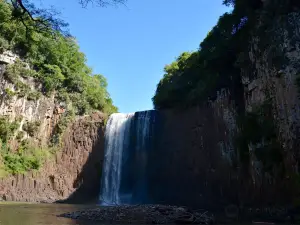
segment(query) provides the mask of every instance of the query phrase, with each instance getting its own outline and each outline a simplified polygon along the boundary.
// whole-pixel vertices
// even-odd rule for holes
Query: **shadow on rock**
[[[95,135],[95,139],[93,142],[92,150],[88,154],[89,154],[88,158],[81,171],[77,175],[73,182],[73,186],[76,190],[66,199],[57,201],[56,203],[81,204],[86,204],[97,203],[100,190],[100,186],[104,153],[104,130],[102,126],[94,131],[98,133]]]

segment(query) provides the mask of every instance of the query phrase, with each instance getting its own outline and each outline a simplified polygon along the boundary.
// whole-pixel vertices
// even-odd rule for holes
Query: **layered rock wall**
[[[299,97],[300,51],[299,46],[300,40],[299,13],[291,13],[277,19],[264,32],[264,37],[255,32],[249,47],[248,55],[249,61],[247,68],[241,68],[243,90],[244,107],[239,114],[236,106],[240,103],[235,102],[230,90],[221,90],[216,100],[196,108],[179,111],[173,110],[161,112],[160,129],[157,142],[150,163],[153,167],[150,175],[152,200],[168,203],[190,205],[197,207],[220,207],[232,204],[243,206],[265,206],[279,204],[296,204],[299,198],[299,140],[300,110]],[[269,155],[262,159],[256,155],[265,150],[268,139],[261,138],[260,142],[253,143],[249,142],[245,149],[240,149],[237,142],[240,135],[247,131],[240,120],[250,113],[255,113],[257,109],[262,109],[267,100],[270,106],[271,113],[261,116],[273,122],[275,129],[277,146],[271,146]],[[272,161],[277,149],[279,149],[281,158],[272,165]],[[241,155],[246,148],[247,159],[242,161]],[[262,48],[263,42],[268,43],[266,48]],[[262,131],[255,130],[253,135]],[[258,121],[262,118],[257,116]]]
[[[213,207],[223,202],[237,202],[237,174],[235,170],[235,153],[234,149],[233,136],[236,131],[236,122],[234,118],[235,111],[225,92],[219,94],[218,101],[203,106],[183,111],[164,111],[160,113],[160,130],[156,137],[156,146],[151,154],[149,164],[151,165],[149,178],[150,180],[150,195],[154,202],[167,203],[200,207]]]
[[[220,90],[215,101],[191,109],[159,111],[157,120],[154,148],[149,152],[147,177],[150,200],[155,203],[175,204],[209,208],[221,207],[231,204],[242,206],[264,206],[278,204],[290,204],[299,201],[299,131],[300,115],[298,94],[299,90],[300,58],[300,42],[299,13],[292,13],[277,19],[265,33],[264,39],[270,43],[266,49],[261,47],[261,36],[254,34],[248,53],[249,62],[248,67],[241,70],[243,80],[241,97],[244,101],[242,116],[253,112],[264,104],[266,100],[270,101],[271,112],[268,116],[274,122],[278,144],[282,161],[279,165],[281,170],[265,170],[262,160],[256,157],[256,152],[265,144],[264,140],[254,143],[247,143],[247,162],[241,160],[241,151],[237,144],[237,136],[243,132],[239,119],[241,114],[230,90]],[[73,202],[95,198],[99,191],[103,157],[104,129],[103,115],[95,114],[91,116],[79,118],[69,127],[63,138],[63,149],[55,154],[55,160],[49,160],[39,172],[3,178],[0,183],[0,196],[5,200],[32,201],[45,201],[49,202],[68,199]],[[0,115],[8,115],[11,120],[22,114],[22,122],[41,120],[39,141],[47,140],[62,111],[52,97],[42,97],[37,101],[30,101],[23,98],[11,98],[8,102],[5,98],[5,89],[15,87],[2,77],[5,66],[1,65],[0,75]],[[34,81],[25,80],[34,89]]]
[[[100,185],[101,171],[104,153],[103,152],[104,136],[103,132],[104,124],[103,115],[97,113],[92,115],[79,118],[67,129],[63,138],[63,145],[61,150],[55,154],[53,159],[48,159],[40,171],[2,178],[0,181],[0,196],[2,200],[13,201],[42,202],[54,202],[59,201],[63,202],[78,203],[82,202],[86,203],[90,201],[96,201],[100,190]]]
[[[33,77],[11,74],[10,80],[6,73],[8,66],[13,64],[21,58],[10,52],[7,51],[0,55],[0,117],[11,122],[18,121],[18,127],[11,138],[8,143],[12,151],[17,151],[19,145],[24,140],[33,146],[51,151],[57,149],[55,153],[50,153],[42,167],[37,171],[31,171],[24,174],[11,175],[7,174],[0,179],[0,199],[10,201],[49,202],[63,201],[72,202],[84,202],[97,199],[99,192],[104,146],[104,115],[100,112],[87,116],[76,117],[74,121],[69,124],[59,140],[54,143],[51,141],[57,125],[66,112],[66,106],[55,97],[55,93],[48,95],[42,94],[42,88],[40,83]],[[30,133],[25,128],[25,124],[35,123],[39,124]],[[36,98],[29,98],[30,93],[38,94]],[[20,86],[27,89],[21,93]],[[56,147],[48,149],[49,145],[54,145]],[[22,132],[22,136],[18,138],[19,132]],[[1,151],[3,146],[0,142]]]

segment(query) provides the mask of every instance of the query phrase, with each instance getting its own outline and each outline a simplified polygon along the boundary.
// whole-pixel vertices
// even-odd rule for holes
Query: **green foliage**
[[[14,64],[6,66],[5,76],[7,80],[15,86],[15,92],[9,89],[4,90],[8,99],[15,95],[19,97],[25,97],[30,101],[35,101],[39,99],[42,94],[49,96],[54,95],[56,103],[64,103],[66,110],[61,116],[60,120],[54,129],[52,136],[52,144],[57,145],[61,142],[61,138],[65,130],[76,115],[81,115],[86,114],[94,110],[100,110],[108,114],[110,114],[117,111],[107,91],[107,83],[105,78],[101,75],[93,74],[92,70],[86,65],[86,56],[80,51],[75,39],[70,37],[65,36],[56,29],[51,28],[52,30],[48,32],[39,32],[35,29],[26,29],[18,18],[22,17],[23,23],[27,24],[27,27],[32,28],[36,25],[33,21],[29,19],[27,14],[22,14],[20,9],[14,7],[6,1],[0,1],[0,52],[9,50],[17,54],[23,60],[17,60]],[[1,156],[3,165],[0,165],[0,173],[17,174],[39,169],[43,163],[47,158],[55,153],[55,148],[48,148],[44,149],[29,145],[25,138],[25,132],[32,137],[36,137],[40,124],[38,121],[24,123],[22,129],[24,130],[16,132],[19,127],[19,121],[10,122],[4,117],[0,117],[0,134]],[[33,90],[28,84],[30,80],[34,80],[42,88]],[[10,145],[11,141],[14,137],[20,146]],[[30,8],[34,8],[33,4]]]
[[[4,1],[0,1],[0,31],[1,29],[0,39],[8,43],[5,48],[16,52],[31,66],[31,70],[25,64],[18,61],[14,64],[9,66],[5,76],[14,84],[18,82],[18,77],[33,77],[43,85],[42,90],[43,94],[49,95],[55,91],[57,96],[61,91],[68,95],[68,99],[73,101],[75,111],[79,114],[83,114],[93,110],[99,110],[110,113],[117,111],[117,107],[113,106],[112,101],[107,91],[107,84],[105,78],[101,75],[94,75],[91,70],[86,64],[86,58],[84,54],[79,51],[79,47],[74,38],[66,37],[58,32],[54,31],[49,33],[45,32],[40,33],[34,30],[26,30],[22,23],[16,20],[13,20],[15,11],[11,5]],[[22,90],[20,94],[23,97],[25,94]],[[53,32],[56,34],[54,39]],[[31,100],[32,94],[29,94]],[[30,23],[29,19],[26,23]]]
[[[5,117],[0,117],[0,138],[3,142],[7,142],[14,134],[19,127],[19,122],[17,121],[11,122]]]
[[[258,44],[259,48],[269,50],[272,55],[270,63],[274,68],[278,68],[278,64],[283,63],[283,53],[277,51],[277,42],[273,42],[274,48],[270,45],[270,38],[266,33],[266,29],[269,32],[274,23],[274,19],[279,13],[286,12],[288,7],[277,7],[289,5],[292,1],[275,0],[263,7],[263,2],[260,0],[248,1],[250,0],[224,0],[225,5],[233,7],[232,11],[221,16],[218,22],[201,43],[198,51],[192,53],[184,52],[173,62],[164,68],[164,75],[157,87],[153,100],[154,105],[156,109],[171,108],[183,108],[201,104],[209,100],[213,100],[217,97],[217,92],[223,88],[230,90],[231,98],[235,102],[239,119],[238,118],[240,131],[236,138],[236,145],[238,152],[239,160],[246,168],[250,160],[251,154],[255,155],[256,159],[262,162],[265,171],[271,173],[282,168],[283,153],[280,145],[278,139],[272,113],[272,106],[268,100],[251,112],[244,113],[244,95],[241,74],[241,69],[255,75],[252,71],[248,48],[250,39],[254,35],[261,37]],[[249,150],[250,146],[253,152]]]
[[[217,90],[224,88],[230,88],[241,79],[238,68],[235,63],[240,53],[245,50],[245,43],[248,39],[248,28],[239,17],[232,13],[225,13],[219,20],[217,25],[209,32],[207,36],[200,45],[200,49],[196,52],[192,53],[182,53],[176,60],[176,61],[165,67],[165,73],[163,79],[159,82],[153,101],[154,105],[156,109],[175,107],[189,107],[194,105],[198,105],[207,100],[215,98]]]
[[[16,138],[16,140],[20,141],[24,138],[25,132],[23,131],[18,131]]]
[[[11,83],[15,84],[17,91],[16,93],[11,91],[7,90],[6,94],[10,97],[11,97],[16,94],[20,97],[24,97],[25,95],[30,94],[29,98],[29,100],[32,96],[33,98],[32,93],[30,93],[30,87],[19,79],[20,77],[24,77],[24,78],[32,76],[36,76],[36,72],[35,71],[28,68],[27,68],[26,64],[22,62],[18,59],[14,64],[8,65],[5,72],[6,79],[10,81]],[[37,93],[35,97],[39,96],[37,95]]]
[[[18,81],[19,75],[18,66],[17,68],[16,64],[11,64],[13,65],[8,65],[4,74],[5,78],[10,82],[14,84]]]
[[[82,95],[78,93],[72,93],[74,94],[70,94],[69,97],[72,103],[72,104],[75,109],[75,113],[78,115],[83,115],[88,113],[91,109],[91,108],[86,98]]]
[[[7,40],[0,36],[0,53],[2,53],[7,49],[9,48],[9,44]]]
[[[27,100],[31,101],[35,101],[39,99],[41,97],[41,93],[37,91],[30,91],[27,96]]]
[[[63,83],[65,79],[64,75],[62,73],[61,69],[57,65],[53,65],[45,64],[47,65],[43,65],[43,67],[40,78],[42,82],[44,85],[44,92],[49,93],[55,90],[57,90],[61,88]]]
[[[18,59],[17,59],[15,63],[13,64],[8,65],[5,72],[5,75],[7,79],[8,80],[12,83],[15,84],[19,81],[19,77],[32,77],[36,76],[36,72],[28,67],[25,63]]]
[[[269,48],[273,55],[270,59],[270,63],[276,68],[280,65],[282,65],[284,60],[283,53],[277,51],[277,47],[280,43],[274,42],[266,33],[270,31],[274,25],[274,19],[279,15],[283,15],[289,12],[300,8],[300,4],[292,0],[278,0],[270,1],[263,7],[263,1],[259,0],[223,0],[224,5],[233,7],[232,11],[221,16],[218,22],[208,34],[205,39],[201,42],[199,50],[193,53],[183,53],[171,64],[166,66],[164,70],[165,74],[157,86],[156,92],[153,98],[154,105],[156,109],[177,107],[182,108],[200,104],[210,99],[215,99],[217,91],[223,88],[230,89],[235,102],[239,104],[241,100],[236,93],[242,90],[240,69],[248,70],[250,75],[255,73],[251,72],[251,64],[249,58],[249,51],[248,47],[250,38],[256,35],[260,37],[259,44],[259,49],[265,49]]]
[[[16,84],[17,94],[19,98],[20,96],[20,98],[25,96],[26,95],[30,92],[30,87],[26,84],[20,81],[17,81]]]
[[[12,99],[13,95],[14,97],[16,93],[9,88],[6,88],[5,90],[6,98],[8,99]]]
[[[30,155],[30,156],[20,154],[10,153],[6,153],[3,158],[4,160],[4,164],[7,171],[12,174],[22,174],[30,170],[37,170],[39,169],[41,165],[37,158],[34,158],[36,157]]]
[[[30,135],[28,136],[34,137],[37,132],[40,126],[40,122],[39,121],[35,121],[33,122],[28,122],[24,124],[22,128],[24,128],[22,129]]]
[[[17,151],[12,151],[7,143],[12,137],[19,126],[19,122],[9,122],[7,118],[3,117],[0,120],[0,150],[2,162],[3,163],[0,167],[1,172],[0,176],[4,176],[10,174],[21,174],[25,173],[30,170],[38,170],[50,153],[43,149],[39,149],[31,147],[26,142],[22,142],[22,144],[18,147]],[[19,131],[16,137],[17,140],[21,141],[25,132]]]
[[[62,115],[62,116],[59,121],[56,125],[50,141],[52,145],[57,145],[61,144],[61,139],[64,132],[67,128],[70,123],[71,122],[73,121],[75,117],[75,113],[71,110],[67,111]]]
[[[3,142],[0,138],[0,147],[1,145],[0,152],[2,157],[2,161],[3,165],[0,165],[0,169],[1,173],[6,175],[11,174],[23,174],[29,171],[34,170],[38,170],[42,166],[44,162],[48,159],[55,153],[55,149],[49,148],[42,148],[33,146],[28,143],[28,141],[22,141],[19,146],[15,151],[12,151],[9,146],[6,142]]]
[[[2,151],[3,157],[4,167],[7,172],[11,174],[23,174],[31,170],[38,170],[43,164],[47,158],[49,158],[51,151],[48,149],[39,148],[33,147],[25,143],[21,145],[20,145],[16,152],[6,151]]]
[[[272,172],[274,168],[281,168],[283,161],[282,149],[279,143],[273,118],[272,113],[272,107],[270,101],[266,101],[261,105],[256,107],[252,112],[248,112],[238,120],[241,130],[236,139],[236,146],[239,152],[240,159],[246,166],[249,161],[249,146],[251,146],[257,159],[263,163],[264,169],[265,171]]]

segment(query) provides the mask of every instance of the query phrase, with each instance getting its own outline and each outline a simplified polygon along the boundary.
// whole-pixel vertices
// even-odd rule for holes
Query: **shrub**
[[[38,170],[49,157],[55,152],[53,149],[43,148],[39,148],[32,146],[27,142],[29,141],[22,141],[21,145],[19,147],[16,152],[11,152],[8,148],[6,151],[2,151],[4,167],[4,170],[11,174],[23,174],[29,171],[34,170]]]
[[[9,88],[6,88],[5,90],[6,98],[10,100],[11,98],[12,100],[13,95],[14,97],[16,93]]]
[[[40,125],[40,122],[38,121],[34,121],[36,122],[28,122],[24,124],[22,128],[23,128],[23,130],[29,134],[29,136],[33,137],[34,135],[35,137],[36,132],[37,132]]]
[[[61,137],[68,126],[71,123],[75,116],[75,114],[73,110],[68,110],[60,119],[56,126],[55,126],[53,134],[50,141],[52,145],[56,145],[60,144],[61,140]]]
[[[19,142],[20,141],[24,138],[25,132],[23,131],[19,131],[17,134],[16,138]]]
[[[0,53],[2,53],[6,50],[9,49],[9,42],[7,40],[0,36]]]
[[[253,112],[248,112],[243,116],[238,118],[239,125],[241,129],[239,133],[236,138],[236,146],[239,152],[240,161],[241,161],[245,164],[249,162],[250,153],[249,146],[251,144],[253,148],[252,150],[256,157],[263,165],[265,172],[273,173],[274,168],[281,169],[283,157],[282,153],[283,151],[279,143],[275,125],[274,120],[272,116],[272,106],[267,99],[264,103],[256,107],[253,107]]]
[[[4,75],[6,79],[10,82],[14,84],[18,81],[19,77],[19,73],[16,66],[14,65],[16,64],[10,64],[12,65],[8,65],[5,71]]]
[[[71,94],[70,97],[71,101],[77,115],[82,115],[87,114],[89,113],[91,108],[85,96],[81,95],[77,93],[73,93],[75,94]]]
[[[70,95],[67,91],[66,89],[61,89],[60,91],[56,93],[56,99],[60,102],[65,102],[67,106],[68,105],[70,104],[68,103],[71,103]]]
[[[20,124],[16,121],[12,122],[9,122],[8,118],[4,117],[0,117],[0,138],[3,142],[7,142],[14,134],[17,129],[18,129],[19,125]]]
[[[41,97],[41,93],[37,91],[33,91],[29,92],[27,96],[27,100],[31,101],[35,101],[39,99]]]
[[[30,88],[29,85],[26,84],[20,81],[17,81],[16,84],[16,88],[18,91],[17,93],[20,98],[25,96],[26,95],[30,92]]]
[[[31,170],[37,170],[40,168],[41,164],[39,160],[33,156],[31,155],[24,155],[16,153],[8,153],[3,156],[5,168],[9,173],[14,174],[23,174],[28,171]]]
[[[66,37],[57,32],[55,38],[47,32],[43,33],[38,33],[33,30],[27,33],[25,28],[18,20],[10,20],[14,13],[10,4],[5,1],[0,1],[0,27],[2,42],[11,43],[11,50],[17,50],[23,61],[17,60],[15,64],[9,65],[5,74],[6,78],[12,83],[18,82],[20,76],[25,77],[34,77],[43,85],[42,92],[48,96],[55,91],[67,90],[67,94],[79,94],[81,102],[77,104],[76,100],[72,102],[76,105],[78,114],[88,113],[90,109],[106,111],[106,109],[113,110],[118,110],[113,104],[107,90],[107,83],[105,79],[102,75],[95,75],[92,71],[86,64],[86,57],[80,50],[74,38]],[[26,92],[22,89],[19,96],[25,96]],[[25,23],[29,24],[33,21],[24,21]]]

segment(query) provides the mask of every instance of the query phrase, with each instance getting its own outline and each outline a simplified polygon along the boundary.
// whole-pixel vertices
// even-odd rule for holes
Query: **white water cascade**
[[[152,125],[155,119],[155,110],[150,111],[138,112],[132,114],[127,114],[117,113],[111,115],[106,126],[105,137],[105,152],[101,186],[100,195],[100,203],[103,205],[128,204],[146,202],[147,200],[147,184],[146,177],[147,171],[148,153],[151,148],[151,137]]]
[[[106,126],[105,137],[105,151],[103,172],[101,200],[102,204],[121,204],[120,187],[121,180],[121,176],[122,158],[124,149],[128,147],[129,143],[129,135],[125,135],[129,132],[131,122],[134,114],[125,114],[117,113],[111,115]]]

